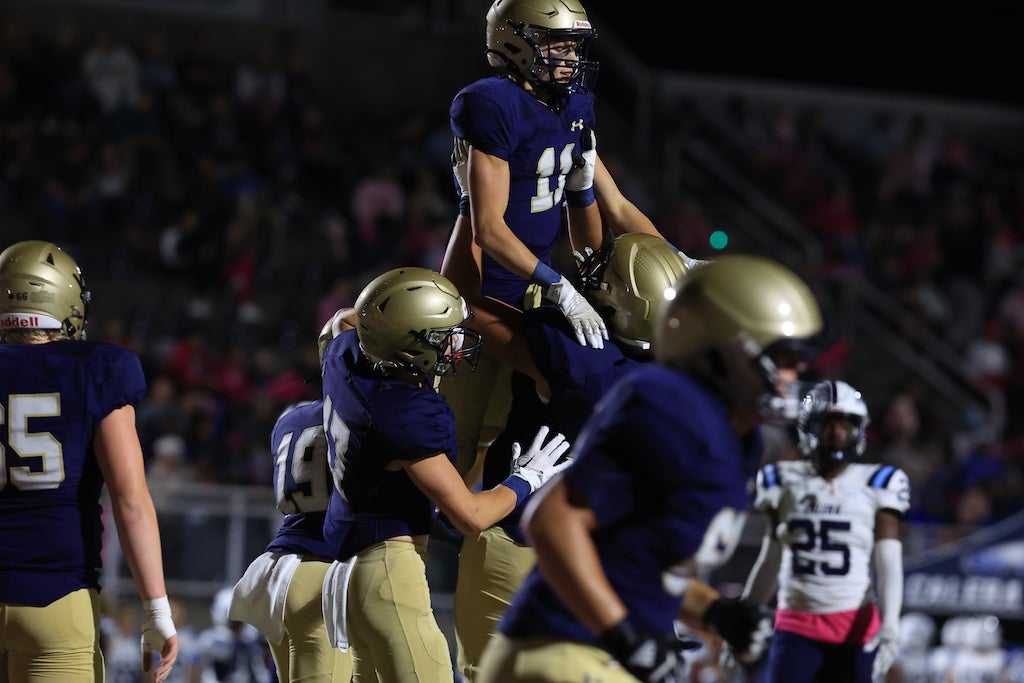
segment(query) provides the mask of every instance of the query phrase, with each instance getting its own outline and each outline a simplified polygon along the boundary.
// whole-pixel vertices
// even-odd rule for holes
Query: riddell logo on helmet
[[[586,20],[574,20],[573,29],[591,29],[592,27],[590,22]]]
[[[40,327],[40,321],[38,316],[7,316],[0,319],[0,328],[36,328]]]

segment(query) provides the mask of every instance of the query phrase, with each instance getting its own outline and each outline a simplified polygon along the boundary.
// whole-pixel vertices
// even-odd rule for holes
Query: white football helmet
[[[804,456],[810,459],[821,474],[828,474],[845,464],[861,458],[866,448],[867,438],[867,428],[870,421],[866,404],[860,392],[844,381],[825,381],[816,384],[804,397],[801,403],[797,420],[798,446]],[[839,425],[836,420],[844,420],[852,423],[852,431]]]

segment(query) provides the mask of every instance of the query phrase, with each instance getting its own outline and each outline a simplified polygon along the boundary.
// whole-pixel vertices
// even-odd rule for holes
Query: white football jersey
[[[777,602],[778,608],[820,614],[854,610],[873,601],[870,566],[874,540],[875,514],[886,508],[902,515],[909,507],[910,487],[907,475],[900,469],[890,465],[851,463],[832,480],[823,479],[808,460],[782,461],[765,466],[758,473],[755,507],[765,511],[774,510],[778,520],[776,535],[783,547]]]

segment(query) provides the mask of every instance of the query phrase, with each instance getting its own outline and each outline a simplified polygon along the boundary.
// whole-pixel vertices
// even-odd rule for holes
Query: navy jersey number
[[[822,520],[817,527],[813,520],[805,518],[793,518],[788,521],[788,535],[801,539],[790,543],[793,554],[793,573],[798,575],[813,574],[821,574],[829,576],[845,576],[850,571],[850,550],[848,545],[829,536],[834,532],[850,531],[851,525],[849,521],[835,520]],[[835,553],[835,561],[817,561],[808,555],[816,551]]]

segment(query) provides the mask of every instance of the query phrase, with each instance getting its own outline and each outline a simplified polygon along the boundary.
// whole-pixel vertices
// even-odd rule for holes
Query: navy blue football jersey
[[[453,465],[457,454],[454,416],[443,397],[428,386],[418,386],[404,381],[383,378],[373,373],[359,350],[356,330],[346,330],[333,341],[325,354],[323,371],[324,419],[328,443],[328,456],[334,482],[325,525],[325,539],[339,548],[337,558],[343,560],[380,541],[398,535],[422,535],[430,532],[437,508],[415,485],[403,469],[388,469],[395,461],[417,460],[445,453]]]
[[[42,607],[80,588],[98,588],[101,565],[101,538],[103,530],[99,500],[103,482],[91,441],[100,422],[115,409],[137,403],[145,394],[146,384],[137,355],[114,344],[82,341],[62,341],[43,344],[0,344],[0,602]]]
[[[327,445],[323,427],[323,400],[302,403],[289,409],[280,416],[274,426],[271,437],[271,452],[274,458],[274,482],[277,507],[286,516],[275,537],[266,547],[267,551],[310,555],[334,559],[337,550],[324,540],[323,527],[331,491],[333,487],[327,455]]]
[[[543,262],[550,265],[550,254],[558,239],[562,228],[565,178],[572,167],[572,151],[579,145],[583,128],[595,126],[593,94],[571,94],[565,109],[555,113],[514,82],[504,77],[488,77],[472,83],[457,94],[449,108],[451,128],[455,136],[465,139],[475,148],[508,162],[510,173],[510,195],[504,217],[507,224],[520,240]],[[500,266],[494,259],[483,253],[482,293],[521,309],[528,282]]]
[[[592,536],[604,571],[639,630],[670,634],[683,596],[671,588],[680,563],[689,558],[709,556],[719,562],[735,547],[744,514],[751,504],[750,478],[760,455],[760,439],[742,442],[734,433],[722,402],[685,375],[656,364],[642,363],[607,392],[584,427],[574,448],[575,462],[565,473],[566,480],[585,495],[601,526]],[[513,637],[547,637],[594,643],[597,637],[572,614],[534,568],[518,592],[500,627],[502,632]],[[719,532],[729,537],[730,549],[718,549]]]
[[[539,372],[547,379],[552,394],[547,405],[538,400],[534,380],[519,373],[514,374],[512,382],[513,399],[505,429],[488,450],[483,479],[484,488],[492,488],[509,475],[511,467],[511,444],[516,440],[526,449],[542,425],[548,425],[552,433],[562,433],[570,442],[574,441],[597,403],[617,381],[642,362],[624,355],[616,343],[606,343],[602,349],[580,346],[564,317],[554,306],[545,306],[524,312],[522,319],[522,330]],[[499,523],[516,542],[526,543],[518,524],[523,510],[520,506]]]

